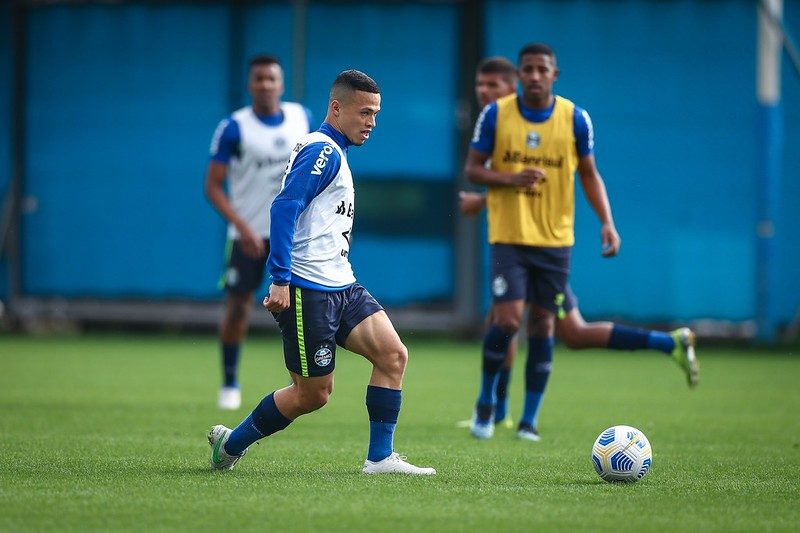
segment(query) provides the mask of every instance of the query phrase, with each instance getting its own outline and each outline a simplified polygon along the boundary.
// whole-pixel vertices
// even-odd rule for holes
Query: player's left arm
[[[576,140],[576,148],[579,157],[578,171],[584,193],[586,197],[596,214],[601,224],[601,254],[605,257],[612,257],[617,254],[621,245],[621,240],[615,226],[606,188],[603,180],[597,168],[593,151],[594,145],[594,135],[592,122],[587,112],[576,105],[574,119],[574,129]]]
[[[584,193],[597,216],[601,224],[601,254],[606,257],[613,257],[618,253],[621,243],[620,237],[615,227],[611,208],[604,182],[597,169],[593,154],[580,158],[578,168],[579,175]]]

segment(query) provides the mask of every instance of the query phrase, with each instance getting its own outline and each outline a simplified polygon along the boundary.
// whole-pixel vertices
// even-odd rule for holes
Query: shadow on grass
[[[279,468],[265,467],[261,465],[238,467],[232,471],[212,470],[208,465],[193,465],[189,466],[171,465],[150,469],[155,473],[165,477],[178,478],[190,477],[195,478],[215,478],[219,476],[229,476],[253,478],[262,478],[266,476],[278,479],[288,480],[297,479],[306,482],[313,480],[335,481],[362,477],[367,478],[358,468],[316,468],[312,470],[298,469],[289,469],[284,466]]]

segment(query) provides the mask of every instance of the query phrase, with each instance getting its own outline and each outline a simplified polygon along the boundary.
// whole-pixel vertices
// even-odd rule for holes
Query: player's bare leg
[[[289,371],[293,383],[288,386],[274,391],[274,400],[277,408],[285,417],[292,420],[321,408],[327,403],[333,391],[334,379],[333,373],[324,376],[314,377],[304,377]]]
[[[375,386],[401,389],[404,374],[408,359],[408,352],[385,312],[379,311],[366,318],[352,330],[345,343],[347,349],[364,357],[372,363],[373,369],[369,384]]]
[[[569,349],[604,348],[608,347],[609,341],[614,324],[611,322],[586,322],[577,307],[570,310],[567,314],[565,318],[557,321],[556,328],[556,335]]]

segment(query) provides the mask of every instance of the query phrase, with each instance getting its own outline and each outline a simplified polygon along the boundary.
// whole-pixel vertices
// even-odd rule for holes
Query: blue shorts
[[[568,283],[568,278],[571,255],[571,247],[554,248],[504,244],[492,244],[491,249],[491,287],[494,303],[518,300],[526,300],[533,305],[552,311],[559,319],[564,318],[569,311],[576,307],[576,299]]]
[[[285,363],[288,370],[304,377],[329,375],[334,370],[336,348],[337,344],[343,347],[352,330],[367,317],[384,309],[365,288],[356,283],[343,291],[331,292],[316,291],[290,285],[290,305],[288,309],[274,315],[282,332]]]
[[[242,250],[240,239],[226,241],[226,268],[219,284],[228,291],[237,294],[246,294],[255,291],[261,284],[264,278],[266,262],[270,252],[270,243],[269,239],[264,239],[266,255],[262,258],[254,259],[247,256]]]

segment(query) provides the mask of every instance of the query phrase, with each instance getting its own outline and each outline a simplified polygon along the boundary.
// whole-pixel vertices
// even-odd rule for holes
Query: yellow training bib
[[[573,123],[574,103],[557,95],[552,115],[542,123],[530,122],[524,118],[518,108],[517,95],[513,94],[499,99],[494,148],[491,158],[491,167],[495,170],[515,173],[524,169],[537,167],[543,169],[546,178],[532,187],[490,186],[487,199],[489,242],[548,247],[570,246],[574,244],[574,209],[575,203],[574,176],[578,163]]]

